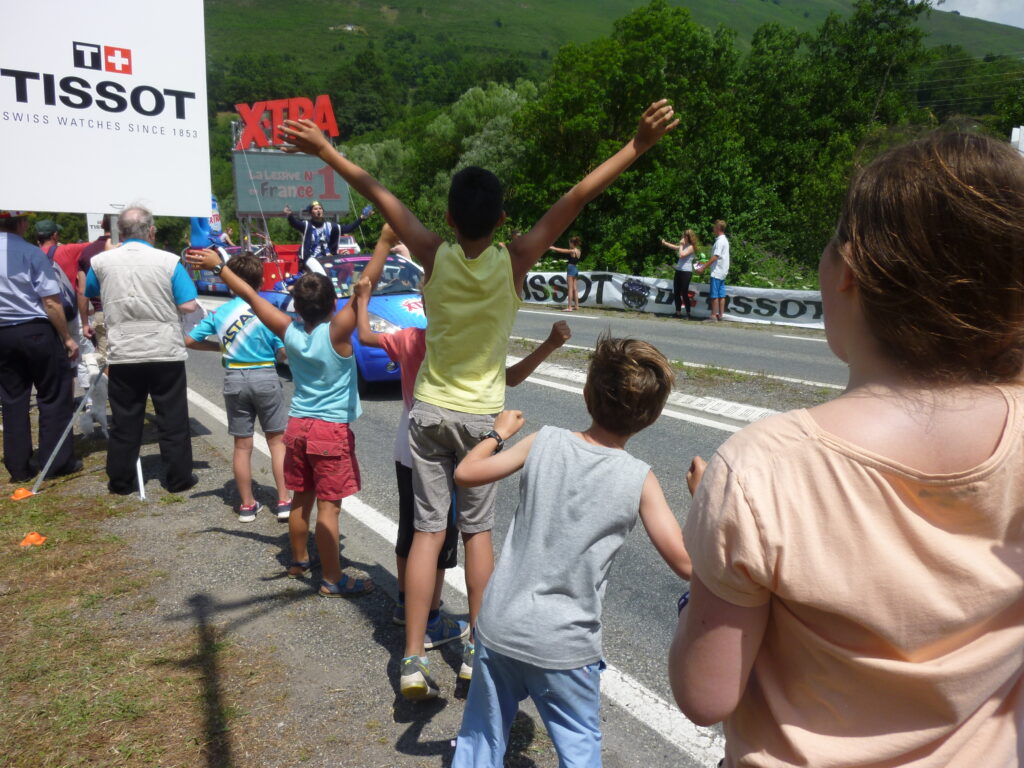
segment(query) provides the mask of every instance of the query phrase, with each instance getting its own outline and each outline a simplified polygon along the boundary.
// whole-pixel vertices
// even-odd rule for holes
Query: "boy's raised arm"
[[[366,292],[366,303],[376,285],[382,273],[387,256],[394,244],[398,243],[398,238],[395,232],[386,222],[383,227],[372,256],[363,271],[360,280],[356,283],[357,290],[360,283],[364,283],[364,287],[359,290]],[[348,343],[349,339],[357,324],[356,301],[354,295],[332,318],[330,331],[332,344]]]
[[[523,439],[507,450],[495,453],[499,446],[495,438],[484,438],[467,454],[455,469],[454,479],[457,484],[463,487],[474,487],[498,481],[519,470],[524,465],[536,433]],[[494,423],[494,431],[505,441],[518,432],[525,422],[521,411],[506,410],[499,414]]]
[[[353,299],[355,303],[356,326],[359,343],[364,346],[380,348],[379,334],[375,333],[370,327],[368,313],[368,303],[373,288],[368,278],[362,277],[353,288]]]
[[[651,104],[641,118],[636,135],[615,154],[593,170],[557,201],[530,231],[515,239],[509,246],[512,262],[515,284],[519,285],[527,273],[536,263],[551,244],[560,237],[585,206],[605,189],[623,172],[667,133],[678,125],[679,119],[673,120],[674,110],[665,98]]]
[[[571,331],[566,321],[558,321],[554,323],[547,339],[535,348],[531,353],[514,365],[506,368],[506,385],[514,387],[526,380],[549,355],[564,344],[571,336]]]
[[[649,538],[664,561],[682,578],[688,581],[692,578],[692,563],[685,546],[682,531],[653,472],[649,472],[642,489],[639,514]]]
[[[220,277],[232,292],[248,304],[261,322],[273,333],[282,339],[292,321],[291,317],[260,296],[252,287],[232,271],[228,265],[223,263],[219,254],[210,248],[188,253],[186,260],[192,266],[208,270],[223,264]]]
[[[363,169],[340,154],[330,143],[319,128],[310,120],[286,121],[279,127],[291,145],[284,148],[286,152],[302,152],[319,157],[336,171],[354,188],[375,206],[410,250],[411,254],[422,264],[429,274],[432,268],[434,256],[442,241],[440,237],[427,229],[409,209],[390,191]]]

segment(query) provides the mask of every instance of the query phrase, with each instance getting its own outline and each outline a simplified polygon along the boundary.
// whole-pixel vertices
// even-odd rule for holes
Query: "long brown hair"
[[[979,135],[963,133],[936,133],[885,153],[859,172],[850,185],[837,226],[836,245],[853,273],[869,328],[883,350],[916,379],[951,382],[990,382],[1017,378],[1024,365],[1024,158],[1007,143]]]

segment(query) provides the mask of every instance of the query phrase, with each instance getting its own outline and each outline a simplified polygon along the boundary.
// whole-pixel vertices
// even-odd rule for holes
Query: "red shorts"
[[[356,493],[360,490],[360,476],[355,449],[355,439],[348,424],[328,422],[313,418],[290,417],[283,439],[286,446],[284,466],[285,482],[289,490],[301,492],[313,490],[318,499],[337,500]]]

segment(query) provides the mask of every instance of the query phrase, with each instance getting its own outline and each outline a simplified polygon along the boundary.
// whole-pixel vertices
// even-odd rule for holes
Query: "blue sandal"
[[[305,575],[306,572],[319,565],[319,558],[313,555],[310,559],[303,561],[290,561],[288,566],[287,573],[287,577],[298,579]]]
[[[373,590],[374,584],[368,579],[354,579],[343,573],[339,581],[335,585],[322,579],[319,591],[320,597],[350,597],[365,594]]]

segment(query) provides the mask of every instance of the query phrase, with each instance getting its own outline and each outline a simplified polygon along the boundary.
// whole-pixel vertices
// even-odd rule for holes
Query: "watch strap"
[[[497,453],[504,449],[505,442],[504,440],[495,430],[491,429],[484,437],[484,439],[493,438],[497,442],[497,446],[494,453]]]

